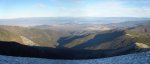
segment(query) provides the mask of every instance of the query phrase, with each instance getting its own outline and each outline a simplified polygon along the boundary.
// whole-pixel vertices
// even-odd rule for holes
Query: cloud
[[[126,6],[128,5],[123,2],[119,1],[112,1],[114,2],[110,1],[106,1],[108,2],[100,2],[95,4],[87,5],[86,7],[86,5],[78,7],[78,6],[73,8],[69,8],[69,9],[65,7],[62,7],[60,12],[60,10],[57,10],[57,12],[54,12],[54,15],[57,16],[63,16],[78,17],[150,17],[150,8],[136,7],[132,7]]]
[[[126,7],[126,5],[124,3],[120,2],[107,2],[103,3],[92,5],[86,8],[85,9],[84,16],[88,16],[93,17],[93,16],[100,17],[148,17],[146,16],[150,17],[150,8],[139,8],[135,7],[137,8],[131,7]]]

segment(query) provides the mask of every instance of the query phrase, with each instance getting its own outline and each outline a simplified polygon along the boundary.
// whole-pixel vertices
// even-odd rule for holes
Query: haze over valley
[[[104,49],[112,49],[112,48],[116,49],[120,47],[125,46],[129,44],[131,44],[130,42],[130,39],[132,43],[134,43],[136,42],[132,42],[132,37],[125,34],[130,33],[130,30],[132,30],[136,29],[141,26],[149,25],[150,21],[149,23],[150,19],[148,18],[132,18],[134,17],[126,18],[111,18],[113,17],[107,18],[90,18],[93,20],[87,20],[90,22],[86,22],[86,20],[89,18],[76,18],[74,19],[66,17],[68,18],[45,18],[41,17],[43,18],[31,18],[7,19],[2,19],[0,20],[2,25],[0,26],[1,30],[1,41],[14,41],[18,42],[22,44],[33,46],[43,46],[57,48],[62,47],[66,48],[93,49]],[[128,41],[123,44],[120,43],[124,43],[120,41],[127,40],[125,39],[129,40],[129,43]],[[148,31],[147,28],[149,27],[144,27],[144,29]],[[13,22],[17,22],[13,24],[10,23]],[[33,24],[37,24],[38,25],[33,25]],[[9,37],[9,38],[7,37],[8,35]],[[38,23],[33,23],[36,22]],[[39,23],[42,22],[41,24]],[[17,24],[19,25],[14,25]],[[142,29],[137,29],[140,30]],[[119,45],[118,47],[116,46]],[[112,45],[113,43],[113,47]]]
[[[150,0],[0,0],[0,64],[150,64]]]

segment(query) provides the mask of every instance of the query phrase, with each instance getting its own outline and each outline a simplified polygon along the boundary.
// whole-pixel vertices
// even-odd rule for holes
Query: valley
[[[0,0],[0,64],[150,64],[150,0]]]
[[[12,43],[10,42],[15,42],[13,45],[13,43],[8,46],[12,46],[13,51],[8,52],[4,52],[3,51],[4,55],[18,56],[24,56],[45,58],[68,59],[81,59],[98,58],[109,57],[121,55],[130,54],[130,53],[149,52],[150,40],[149,42],[150,32],[149,28],[150,26],[150,21],[146,20],[141,21],[137,21],[133,20],[135,21],[127,21],[118,23],[100,24],[86,24],[68,23],[56,24],[48,25],[44,25],[26,26],[22,26],[4,25],[0,25],[0,40],[2,45],[1,50],[7,51],[12,49],[4,49],[3,50],[3,45],[8,45],[2,42],[2,41]],[[18,46],[22,48],[19,49],[20,53],[18,54],[15,50],[19,50],[15,48],[16,44],[20,44],[16,46]],[[28,47],[32,52],[26,55],[24,52],[27,52]],[[72,55],[76,55],[74,56],[65,56],[69,54]],[[36,53],[40,54],[34,56],[35,52]],[[58,57],[61,56],[63,57]]]
[[[14,41],[19,42],[26,45],[35,46],[40,46],[57,48],[64,48],[83,49],[89,49],[93,50],[100,49],[110,49],[114,48],[114,49],[128,45],[132,43],[138,42],[143,43],[149,45],[149,29],[150,21],[149,23],[148,19],[141,19],[133,18],[131,22],[131,20],[129,21],[118,23],[99,24],[87,24],[67,23],[55,24],[49,25],[45,25],[27,26],[29,27],[21,26],[16,26],[4,25],[0,25],[1,31],[3,32],[0,32],[1,37],[1,41]],[[105,18],[107,19],[111,19],[108,21],[116,20],[120,20],[120,18]],[[123,20],[129,20],[129,18],[125,19],[124,17]],[[62,19],[65,20],[72,20],[67,18],[68,19]],[[101,18],[100,18],[99,20],[106,20]],[[45,18],[41,18],[42,20],[47,19]],[[38,20],[35,18],[31,20]],[[11,37],[9,38],[5,38],[9,36]],[[61,19],[58,21],[62,21],[63,20]],[[28,20],[30,19],[26,19],[24,20]],[[1,21],[5,21],[7,20],[3,20]],[[75,18],[76,19],[71,19],[73,20],[77,19]],[[98,19],[97,17],[95,20]],[[11,20],[14,21],[15,19]],[[52,19],[55,20],[55,18]],[[82,20],[84,21],[83,18]],[[51,23],[53,23],[52,21]],[[136,21],[137,20],[139,21]],[[140,21],[141,20],[143,21]],[[130,24],[132,25],[129,25]]]

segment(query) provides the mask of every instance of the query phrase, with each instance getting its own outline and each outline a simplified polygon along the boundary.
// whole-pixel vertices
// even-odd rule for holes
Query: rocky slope
[[[37,58],[21,57],[5,56],[0,55],[0,63],[3,64],[148,64],[150,63],[149,59],[150,61],[150,54],[148,53],[138,53],[136,54],[131,54],[120,56],[113,57],[107,58],[96,59],[82,60],[64,60],[48,59]]]

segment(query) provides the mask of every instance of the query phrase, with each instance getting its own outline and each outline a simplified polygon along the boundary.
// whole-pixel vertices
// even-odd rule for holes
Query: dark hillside
[[[57,48],[41,47],[34,47],[30,46],[22,45],[16,42],[8,42],[0,41],[0,55],[18,56],[27,57],[33,57],[42,58],[57,59],[85,59],[100,58],[109,57],[114,56],[127,54],[132,52],[131,51],[135,49],[135,45],[133,44],[120,48],[116,49],[100,50],[87,50],[79,49],[81,50],[77,49],[79,50],[73,49],[61,49]]]

